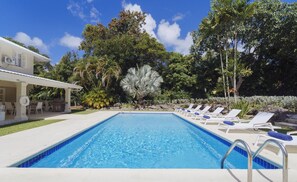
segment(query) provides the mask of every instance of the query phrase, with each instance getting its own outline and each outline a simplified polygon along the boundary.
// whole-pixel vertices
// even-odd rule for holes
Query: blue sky
[[[95,24],[98,22],[107,25],[111,19],[117,16],[121,10],[126,9],[134,11],[142,11],[148,14],[146,21],[147,23],[145,30],[165,45],[168,50],[173,50],[187,55],[188,49],[192,42],[191,38],[189,33],[197,28],[202,18],[206,16],[210,8],[210,0],[164,0],[160,1],[136,0],[127,1],[117,0],[25,0],[0,0],[0,36],[6,36],[14,38],[28,45],[31,44],[38,48],[44,53],[48,54],[54,63],[58,62],[63,55],[68,51],[77,50],[77,46],[81,40],[81,34],[86,24]],[[285,2],[295,2],[292,0],[288,0]]]

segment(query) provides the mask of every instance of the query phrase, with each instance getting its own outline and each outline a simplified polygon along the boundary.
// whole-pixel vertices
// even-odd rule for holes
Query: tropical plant
[[[83,59],[79,61],[78,62],[73,70],[74,71],[74,75],[73,80],[75,80],[79,82],[86,90],[90,90],[94,87],[98,87],[99,85],[107,89],[109,88],[113,80],[113,79],[118,80],[120,76],[121,72],[121,68],[118,64],[118,63],[111,59],[106,56],[99,57],[99,58],[94,56],[90,56],[88,57]]]
[[[118,63],[113,60],[109,58],[106,55],[100,58],[99,59],[95,66],[96,68],[96,77],[97,79],[100,75],[101,77],[102,86],[107,88],[109,87],[111,83],[113,78],[114,78],[117,80],[119,79],[121,72],[121,68],[118,64]]]
[[[162,77],[148,65],[145,65],[137,69],[135,68],[131,68],[129,69],[127,74],[124,79],[120,82],[120,84],[124,91],[133,98],[137,100],[138,104],[141,104],[144,97],[149,96],[153,96],[159,92],[161,84],[163,81]]]
[[[240,117],[238,118],[244,118],[244,116],[245,116],[250,112],[252,108],[249,102],[244,100],[240,100],[239,102],[235,102],[232,106],[233,109],[240,109],[241,111],[238,116]]]
[[[236,102],[239,89],[243,81],[243,77],[250,76],[252,72],[248,70],[250,69],[242,60],[242,53],[238,51],[238,47],[244,45],[243,38],[246,30],[244,24],[253,15],[255,7],[255,3],[250,3],[249,0],[212,0],[211,9],[207,17],[204,18],[199,26],[199,29],[193,33],[194,46],[192,48],[192,53],[200,55],[199,59],[206,57],[207,61],[215,60],[220,62],[220,68],[213,67],[208,69],[215,71],[220,74],[215,87],[209,91],[209,95],[214,94],[219,94],[223,92],[229,109],[230,101],[230,94],[233,93],[235,102]]]
[[[72,78],[73,70],[74,66],[78,60],[78,55],[74,52],[67,52],[61,59],[59,63],[53,66],[48,62],[44,63],[36,63],[34,66],[34,74],[38,76],[56,80],[59,81],[65,82],[72,83],[71,76]],[[62,99],[64,98],[64,89],[49,87],[35,86],[34,84],[33,89],[30,89],[30,97],[35,100],[41,100],[39,99],[45,100],[57,98]],[[80,99],[81,98],[76,98],[76,100]]]
[[[90,91],[85,94],[83,98],[83,103],[84,103],[90,107],[97,109],[101,109],[101,108],[109,106],[113,101],[113,98],[109,96],[107,92],[103,89],[99,87],[95,87],[97,88],[94,88]]]

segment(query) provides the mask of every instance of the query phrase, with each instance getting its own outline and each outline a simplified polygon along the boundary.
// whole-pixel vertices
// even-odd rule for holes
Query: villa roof
[[[41,62],[49,62],[50,60],[50,59],[46,57],[31,50],[27,48],[21,46],[17,44],[2,37],[0,37],[0,43],[2,43],[10,45],[18,48],[34,56],[35,60]]]
[[[12,82],[24,82],[30,84],[43,86],[47,87],[64,88],[64,89],[68,88],[72,89],[81,90],[82,88],[81,86],[74,84],[67,83],[50,79],[45,78],[36,76],[8,70],[2,69],[0,67],[0,80]]]

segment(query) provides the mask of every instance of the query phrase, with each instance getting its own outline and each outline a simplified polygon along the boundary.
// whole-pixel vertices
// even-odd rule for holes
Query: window
[[[15,65],[21,67],[22,65],[22,54],[18,53],[16,55],[16,60]]]
[[[5,88],[0,88],[0,103],[3,102],[5,102]]]
[[[17,66],[20,67],[24,67],[25,65],[25,55],[22,53],[14,53],[14,56],[11,57],[5,56],[4,61],[6,64]]]

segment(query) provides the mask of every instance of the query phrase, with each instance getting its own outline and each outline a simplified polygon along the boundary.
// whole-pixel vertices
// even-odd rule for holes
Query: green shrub
[[[101,109],[101,108],[109,106],[113,101],[113,98],[108,95],[104,89],[98,88],[96,88],[92,90],[84,95],[83,102],[84,103],[90,107],[93,108],[97,109]]]
[[[155,103],[166,103],[170,102],[171,103],[175,100],[185,100],[189,101],[190,97],[190,96],[187,92],[181,91],[175,91],[167,90],[165,91],[161,94],[157,95],[154,99]]]
[[[124,103],[120,106],[123,108],[125,108],[129,109],[134,108],[134,104],[130,103]]]
[[[261,110],[266,107],[268,106],[272,106],[286,109],[289,111],[293,112],[297,112],[297,97],[295,96],[253,96],[251,97],[238,97],[238,99],[243,100],[249,103],[250,107],[256,110]],[[224,105],[225,105],[225,99],[222,97],[210,97],[212,98],[204,99],[196,99],[196,103],[203,103],[212,104],[219,105],[217,104]],[[231,106],[234,104],[234,100],[232,96],[230,99],[231,105]]]
[[[240,117],[238,118],[243,118],[245,116],[250,112],[252,108],[249,102],[248,102],[244,100],[241,100],[236,103],[233,103],[231,108],[234,109],[240,109],[241,111],[238,116]]]

